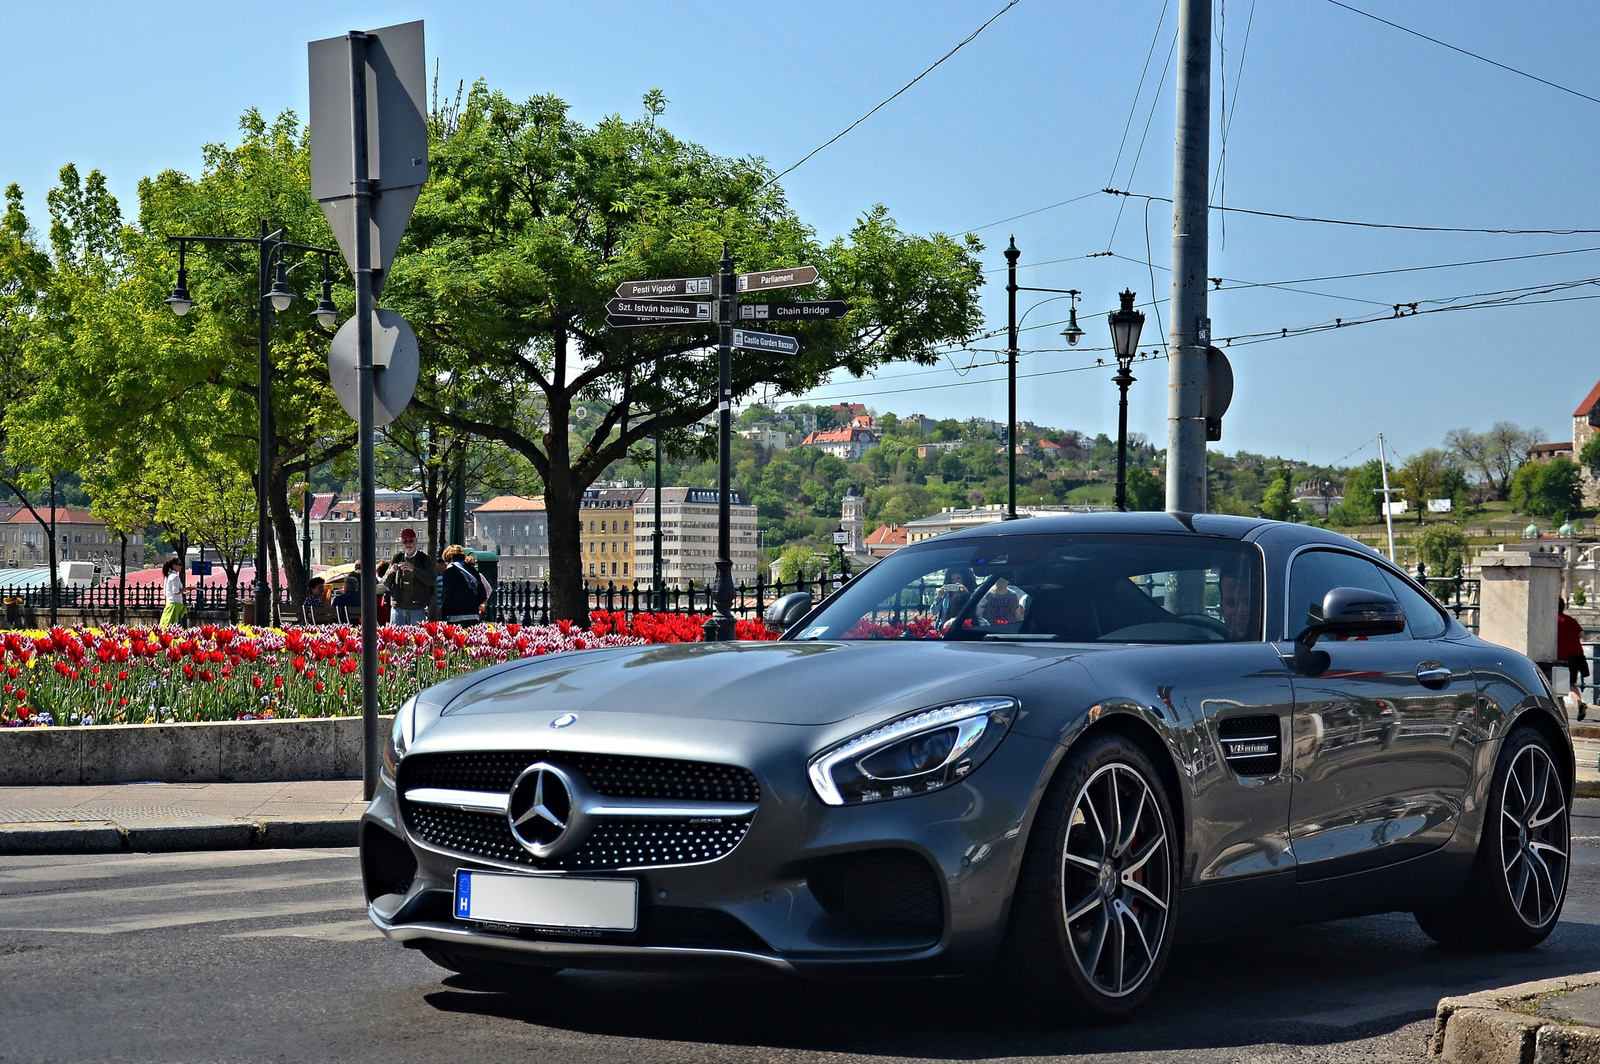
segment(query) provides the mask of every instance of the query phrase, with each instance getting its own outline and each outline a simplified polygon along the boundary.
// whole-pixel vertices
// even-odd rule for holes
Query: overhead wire
[[[955,230],[959,232],[977,232],[1046,211],[1094,197],[1102,193],[1100,189],[1018,214],[979,226]]]
[[[1327,0],[1333,5],[1461,54],[1590,102],[1600,103],[1599,98],[1490,58],[1423,33],[1338,0]]]
[[[1128,177],[1128,183],[1131,184],[1136,173],[1155,113],[1159,104],[1166,77],[1170,70],[1179,34],[1174,32],[1173,39],[1162,74],[1151,100],[1150,109]],[[1120,205],[1107,243],[1107,251],[1113,246],[1122,213],[1122,205]]]
[[[1337,219],[1226,206],[1211,204],[1209,209],[1299,222],[1338,225],[1367,228],[1425,232],[1460,233],[1503,235],[1600,235],[1600,229],[1584,228],[1558,229],[1524,229],[1436,226],[1375,222],[1360,220]],[[1108,187],[1103,192],[1110,195],[1172,203],[1171,197],[1154,196]]]
[[[814,156],[842,138],[877,112],[909,89],[975,39],[994,22],[1018,4],[1021,0],[1009,0],[1003,7],[941,57],[891,95],[883,100],[840,132],[808,153],[785,170],[766,181],[763,185],[774,183],[798,168]]]

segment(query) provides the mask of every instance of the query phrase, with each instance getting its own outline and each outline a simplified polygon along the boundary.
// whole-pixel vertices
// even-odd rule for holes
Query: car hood
[[[496,669],[479,683],[454,689],[440,715],[446,719],[501,714],[566,714],[621,713],[725,721],[806,726],[828,725],[885,706],[914,708],[944,700],[1003,692],[1005,682],[1080,653],[1074,648],[942,642],[785,642],[656,645],[575,652],[524,660]]]

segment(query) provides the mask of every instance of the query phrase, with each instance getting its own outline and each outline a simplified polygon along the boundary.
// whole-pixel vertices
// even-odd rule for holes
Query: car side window
[[[1335,551],[1315,550],[1300,554],[1293,562],[1289,585],[1289,608],[1286,637],[1293,638],[1307,623],[1314,605],[1320,615],[1321,605],[1328,591],[1338,587],[1351,587],[1393,595],[1394,591],[1382,569],[1374,563],[1353,555]],[[1391,640],[1409,638],[1404,632],[1370,638]],[[1402,599],[1402,605],[1409,611],[1409,605]]]
[[[1391,586],[1394,596],[1400,603],[1406,615],[1408,632],[1414,639],[1434,639],[1444,635],[1448,627],[1445,618],[1431,598],[1421,593],[1405,581],[1386,571],[1385,576]]]

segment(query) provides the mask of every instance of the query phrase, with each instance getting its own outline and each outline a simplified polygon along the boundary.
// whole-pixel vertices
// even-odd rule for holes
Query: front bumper
[[[743,759],[761,783],[761,798],[749,830],[729,854],[705,863],[579,874],[636,878],[640,885],[640,925],[637,933],[576,933],[465,922],[453,917],[453,886],[457,869],[555,875],[449,852],[410,835],[403,826],[394,780],[386,776],[362,820],[362,848],[371,920],[389,938],[407,945],[541,965],[593,969],[736,968],[773,975],[940,973],[981,969],[992,962],[999,949],[1033,810],[1061,749],[1053,743],[1013,733],[970,778],[939,792],[867,805],[831,808],[816,798],[804,776],[804,739],[790,732],[785,750],[766,759]],[[840,909],[840,890],[816,887],[842,868],[850,875],[905,877],[873,885],[893,892],[903,880],[926,908],[928,889],[938,893],[936,922],[863,921]],[[408,851],[416,870],[402,890],[389,890],[378,857],[400,845]],[[925,870],[921,881],[911,874],[918,863]],[[704,758],[704,748],[682,753]]]

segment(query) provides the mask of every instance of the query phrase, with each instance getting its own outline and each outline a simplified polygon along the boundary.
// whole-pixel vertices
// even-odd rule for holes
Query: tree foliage
[[[1478,433],[1466,428],[1452,430],[1446,433],[1444,440],[1445,447],[1465,469],[1470,469],[1496,499],[1505,500],[1511,496],[1513,476],[1527,460],[1533,447],[1544,441],[1545,435],[1541,429],[1524,429],[1513,422],[1498,421],[1486,432]]]
[[[1558,457],[1547,462],[1529,462],[1520,467],[1513,476],[1510,497],[1513,507],[1520,512],[1553,520],[1564,518],[1579,509],[1582,504],[1582,480],[1579,465],[1564,457]]]
[[[790,208],[764,163],[719,157],[672,135],[657,123],[665,101],[647,97],[645,116],[632,122],[613,116],[590,128],[571,119],[563,102],[547,95],[518,103],[481,84],[474,86],[453,128],[435,122],[430,175],[384,296],[417,330],[425,359],[417,405],[431,417],[481,438],[498,441],[528,461],[543,482],[550,521],[553,614],[577,620],[586,614],[578,558],[578,504],[582,491],[632,447],[659,433],[688,450],[682,436],[702,435],[696,424],[717,407],[714,332],[706,326],[611,330],[605,321],[605,303],[621,280],[713,274],[725,244],[741,271],[815,263],[823,280],[806,295],[846,299],[853,309],[843,320],[783,326],[802,340],[798,358],[741,350],[734,361],[734,400],[765,386],[792,393],[810,389],[839,368],[858,375],[889,361],[934,362],[939,344],[968,337],[980,326],[978,241],[907,235],[878,206],[864,213],[848,235],[823,246]],[[604,415],[585,440],[568,431],[576,405],[603,402]],[[439,389],[444,380],[452,382],[448,403]]]

